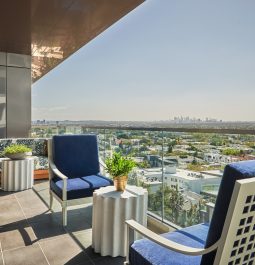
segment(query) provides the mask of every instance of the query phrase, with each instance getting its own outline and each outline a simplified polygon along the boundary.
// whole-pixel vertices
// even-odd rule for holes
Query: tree
[[[187,226],[191,226],[195,224],[198,224],[200,221],[200,203],[199,205],[195,204],[193,206],[192,204],[190,208],[187,212],[186,224]]]
[[[194,145],[190,144],[189,143],[189,147],[186,149],[189,151],[193,151],[197,152],[198,150]]]
[[[143,138],[140,140],[140,144],[144,144],[148,146],[149,146],[153,143],[151,143],[151,139],[147,138]]]
[[[156,193],[150,194],[149,195],[149,209],[157,213],[160,213],[162,208],[162,199],[164,196],[164,211],[165,215],[164,217],[168,220],[177,224],[179,224],[179,217],[182,212],[182,209],[184,205],[184,199],[183,195],[179,191],[177,186],[174,188],[170,188],[169,186],[165,185],[159,189]]]
[[[221,137],[216,135],[215,135],[211,138],[210,145],[217,146],[222,146],[223,145],[223,141]]]
[[[155,192],[157,193],[152,193],[148,192],[148,209],[153,212],[158,214],[159,216],[161,211],[162,205],[162,194],[161,190],[159,191]]]
[[[173,149],[172,145],[170,144],[168,144],[168,153],[172,153]]]
[[[194,159],[196,157],[198,157],[198,151],[194,151],[196,152],[193,154]]]
[[[243,150],[236,149],[232,148],[229,148],[222,150],[222,154],[227,155],[237,156],[242,154],[243,152]]]
[[[143,162],[138,163],[138,167],[141,168],[150,168],[150,165],[148,161],[144,160]]]
[[[66,130],[64,128],[60,128],[58,133],[61,134],[59,135],[65,134]]]
[[[129,139],[130,138],[128,134],[124,132],[116,132],[117,138],[120,139]]]
[[[178,145],[177,144],[177,140],[174,140],[168,143],[168,153],[172,153],[173,151],[174,146]]]
[[[191,163],[193,165],[198,165],[198,163],[195,157],[193,157],[193,159]]]
[[[139,152],[144,152],[150,150],[144,145],[142,145],[139,150]]]
[[[172,211],[172,216],[174,220],[175,223],[178,223],[179,216],[184,204],[184,199],[183,195],[179,192],[177,185],[174,190],[174,188],[170,188],[170,192],[168,194],[164,194],[165,198],[165,200],[169,200],[169,204],[168,204]]]

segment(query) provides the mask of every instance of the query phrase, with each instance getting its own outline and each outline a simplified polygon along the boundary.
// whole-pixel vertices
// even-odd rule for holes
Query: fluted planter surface
[[[133,219],[146,227],[147,221],[147,206],[148,194],[147,190],[141,187],[131,186],[128,185],[123,193],[115,190],[116,187],[110,186],[96,190],[93,194],[93,203],[92,226],[92,246],[95,252],[105,256],[109,255],[113,257],[120,256],[126,256],[126,237],[125,220]]]
[[[2,189],[5,191],[19,191],[27,189],[32,188],[34,180],[34,158],[27,158],[20,160],[2,159],[2,168],[1,181]]]

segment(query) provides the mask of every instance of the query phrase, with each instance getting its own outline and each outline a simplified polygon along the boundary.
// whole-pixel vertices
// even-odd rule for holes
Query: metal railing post
[[[161,208],[162,217],[162,221],[163,223],[164,215],[164,134],[162,129],[161,133],[162,141],[162,153],[161,158],[162,164],[161,162],[162,168],[162,201],[161,205],[162,209]]]

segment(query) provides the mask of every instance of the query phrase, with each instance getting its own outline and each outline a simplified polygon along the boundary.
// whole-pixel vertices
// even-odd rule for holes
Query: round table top
[[[109,186],[101,188],[93,192],[98,196],[101,196],[105,198],[112,198],[116,199],[125,198],[135,197],[147,194],[147,190],[142,187],[133,186],[127,185],[126,189],[123,191],[116,191],[115,187],[113,186]]]

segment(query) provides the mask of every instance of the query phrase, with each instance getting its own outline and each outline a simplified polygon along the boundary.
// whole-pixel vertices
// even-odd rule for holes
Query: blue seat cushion
[[[92,176],[87,176],[80,178],[85,181],[89,184],[92,189],[96,189],[101,187],[110,186],[108,185],[113,185],[113,181],[112,180],[105,177],[101,175],[90,175]]]
[[[91,176],[80,178],[71,178],[67,180],[67,200],[76,199],[87,197],[91,197],[93,194],[94,190],[98,188],[107,186],[112,185],[112,181],[106,177],[100,176],[94,175],[96,176]],[[63,182],[63,180],[58,177],[55,176],[55,177],[51,179],[50,185],[52,190],[58,195],[58,197],[62,198]],[[87,177],[89,181],[86,180]]]
[[[221,236],[226,217],[234,187],[236,180],[245,179],[255,177],[255,159],[250,161],[243,161],[230,164],[225,167],[224,172],[218,194],[216,202],[214,211],[210,225],[206,242],[205,247],[208,247],[214,244]],[[216,251],[207,254],[202,257],[201,265],[209,265],[213,264],[216,255]]]
[[[200,265],[201,260],[201,256],[190,256],[169,250],[147,239],[141,239],[143,240],[138,240],[133,243],[130,248],[129,259],[131,265]],[[209,227],[208,224],[200,224],[172,232],[167,233],[161,235],[164,237],[177,243],[188,246],[196,248],[202,248],[204,247]]]

